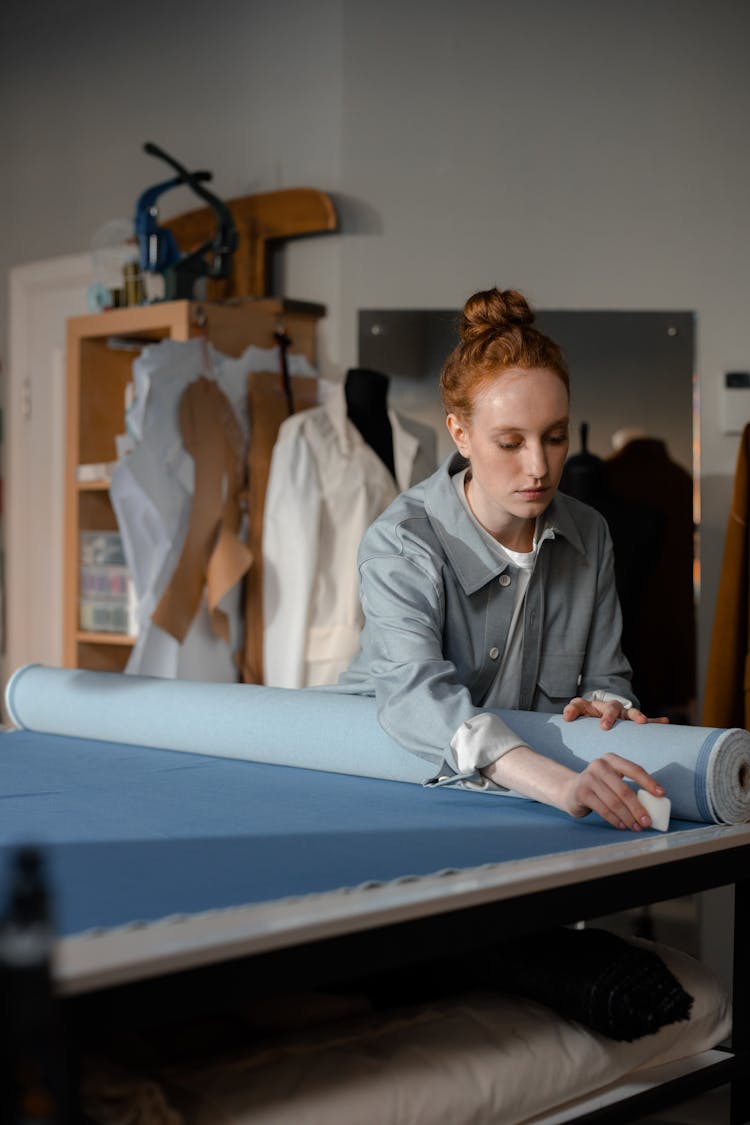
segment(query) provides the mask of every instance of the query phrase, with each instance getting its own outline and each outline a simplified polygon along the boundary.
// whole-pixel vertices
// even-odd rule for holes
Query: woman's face
[[[478,519],[492,534],[509,533],[511,539],[546,509],[558,486],[568,451],[569,403],[567,390],[559,376],[549,369],[540,368],[526,369],[511,368],[502,371],[475,396],[471,420],[465,421],[453,414],[448,416],[447,424],[457,448],[471,462],[471,477],[467,490],[470,505]]]

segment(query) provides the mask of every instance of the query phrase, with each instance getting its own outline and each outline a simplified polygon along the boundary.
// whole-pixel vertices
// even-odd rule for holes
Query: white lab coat
[[[263,536],[264,679],[266,685],[292,688],[334,683],[359,648],[359,636],[363,624],[356,557],[361,536],[373,521],[402,490],[425,478],[435,469],[436,443],[434,430],[389,409],[393,438],[396,480],[348,418],[343,384],[335,384],[319,407],[291,416],[282,424],[273,453],[265,502]]]

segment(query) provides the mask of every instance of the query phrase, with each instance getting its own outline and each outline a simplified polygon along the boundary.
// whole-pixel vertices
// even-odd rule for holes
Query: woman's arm
[[[664,789],[641,767],[615,754],[608,753],[590,763],[580,774],[539,754],[528,746],[522,745],[507,752],[480,772],[498,785],[515,790],[531,798],[558,808],[576,818],[584,817],[591,811],[596,812],[616,828],[637,831],[651,826],[651,818],[623,778],[628,777],[645,790],[657,797],[664,796]]]
[[[345,678],[360,677],[374,687],[380,724],[402,746],[435,765],[436,779],[454,775],[478,778],[476,765],[458,761],[451,740],[462,725],[482,714],[482,709],[474,705],[471,694],[452,661],[444,655],[445,598],[441,574],[426,555],[418,560],[398,555],[377,554],[366,557],[360,564],[362,604],[365,616],[361,653],[355,658]],[[492,753],[493,759],[522,741],[498,716],[484,716],[492,721]]]
[[[363,606],[366,622],[362,637],[362,650],[349,670],[374,684],[381,726],[402,745],[435,765],[437,779],[478,777],[478,771],[499,785],[560,808],[578,818],[594,810],[619,827],[651,824],[647,813],[621,778],[627,775],[657,797],[662,789],[638,766],[610,754],[594,762],[581,775],[555,763],[522,744],[522,739],[497,716],[475,705],[456,668],[443,652],[445,617],[444,591],[441,574],[426,553],[419,559],[362,550],[360,561]],[[605,644],[601,666],[608,668],[610,654],[619,671],[629,672],[616,639],[611,653]],[[630,688],[622,675],[610,687]],[[603,607],[606,615],[614,611],[611,602]]]

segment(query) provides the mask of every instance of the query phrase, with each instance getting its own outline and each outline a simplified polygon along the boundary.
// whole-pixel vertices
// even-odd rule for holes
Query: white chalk
[[[640,788],[636,793],[639,801],[651,818],[653,828],[659,831],[668,831],[671,808],[671,802],[669,798],[655,796]]]

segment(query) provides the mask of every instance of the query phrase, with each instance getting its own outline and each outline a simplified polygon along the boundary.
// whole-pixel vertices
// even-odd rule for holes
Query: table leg
[[[732,1050],[738,1059],[737,1071],[731,1087],[730,1125],[746,1125],[750,1120],[750,1014],[750,878],[736,882],[734,892],[733,1008]]]

